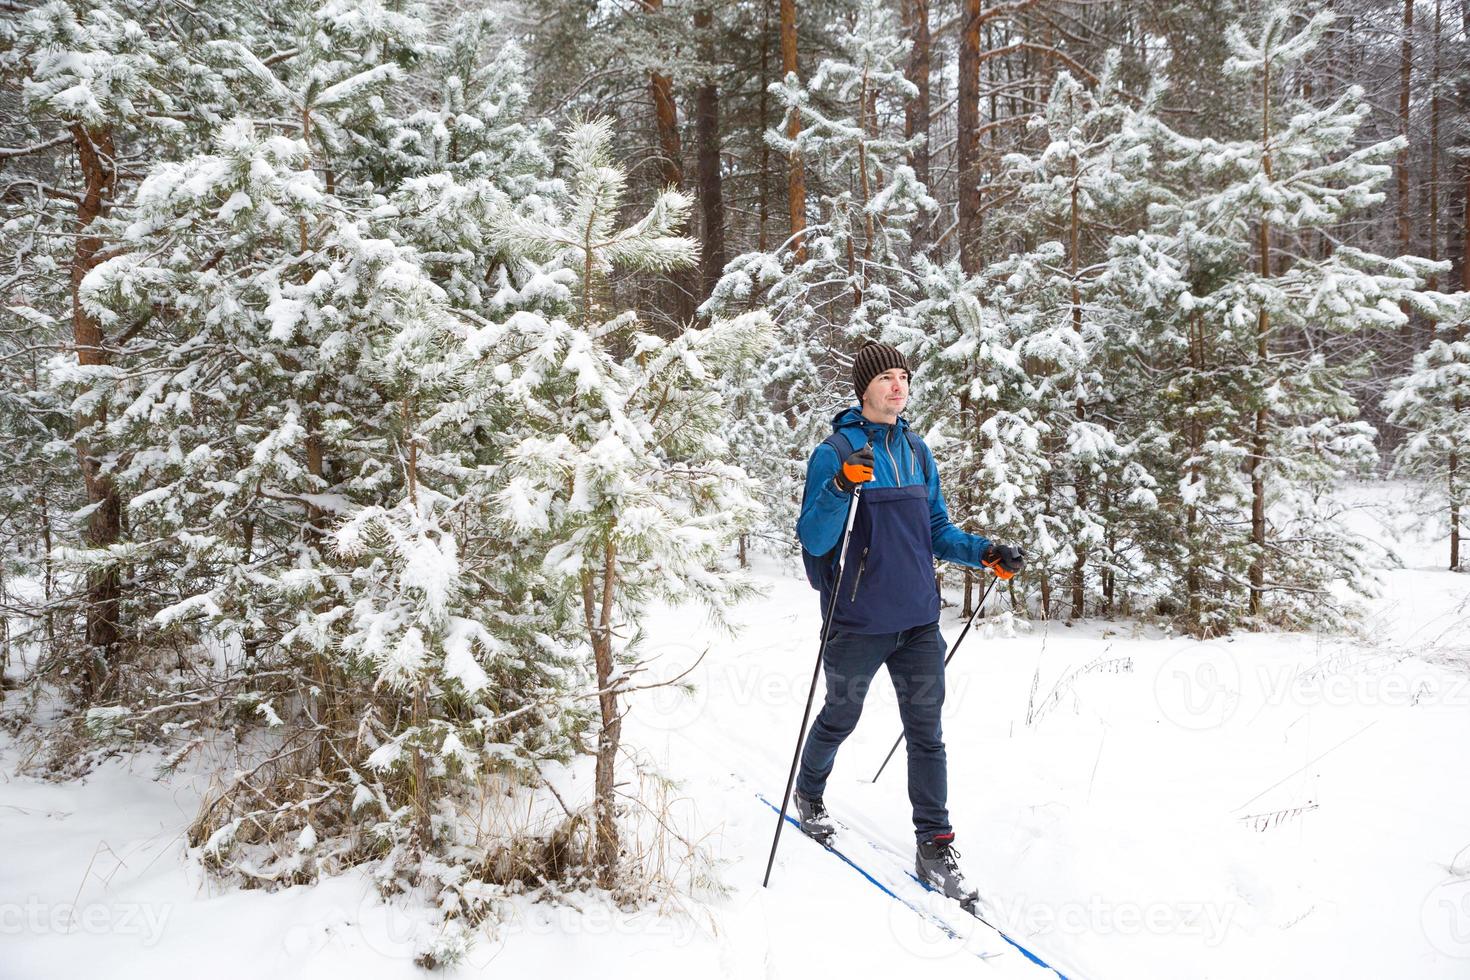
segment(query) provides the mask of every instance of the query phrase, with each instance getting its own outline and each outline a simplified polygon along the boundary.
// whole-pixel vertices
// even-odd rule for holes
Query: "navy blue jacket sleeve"
[[[940,486],[938,469],[931,452],[925,444],[924,451],[928,457],[928,495],[932,545],[934,553],[939,559],[973,567],[982,567],[981,557],[992,542],[986,537],[965,532],[950,521],[946,503]]]
[[[805,550],[814,555],[825,555],[839,543],[846,521],[851,495],[838,490],[833,480],[840,465],[837,450],[824,442],[816,448],[808,463],[802,509],[797,524],[798,535]]]

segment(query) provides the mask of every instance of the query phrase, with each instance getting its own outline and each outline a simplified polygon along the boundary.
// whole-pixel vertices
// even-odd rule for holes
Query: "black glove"
[[[873,468],[875,461],[870,443],[848,456],[840,468],[834,479],[835,486],[844,493],[850,493],[860,484],[870,481],[874,478]]]
[[[990,544],[980,558],[983,566],[991,570],[999,579],[1007,580],[1023,569],[1026,556],[1023,548],[1016,546]]]

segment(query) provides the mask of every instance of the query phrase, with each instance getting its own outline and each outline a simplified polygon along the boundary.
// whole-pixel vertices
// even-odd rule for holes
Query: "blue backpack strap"
[[[919,460],[926,484],[930,477],[930,458],[925,445],[920,437],[909,428],[904,430],[915,458]]]
[[[808,579],[813,588],[824,590],[830,586],[835,573],[838,556],[838,546],[834,546],[826,555],[814,555],[808,552],[803,545],[801,551]],[[839,431],[835,431],[823,441],[822,445],[829,445],[838,453],[839,465],[855,450],[850,439]]]
[[[854,450],[849,439],[839,431],[835,431],[825,439],[821,445],[830,445],[838,455],[840,469],[842,463]],[[805,498],[803,494],[803,507],[805,504]]]
[[[822,443],[830,446],[838,453],[839,469],[848,456],[852,454],[856,449],[846,435],[839,430],[835,430]]]

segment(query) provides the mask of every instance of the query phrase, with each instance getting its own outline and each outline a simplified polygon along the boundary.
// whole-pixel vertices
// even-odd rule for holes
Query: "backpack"
[[[802,545],[802,559],[810,586],[824,593],[831,588],[835,577],[841,542],[840,536],[837,544],[826,554],[818,556],[811,553]],[[823,441],[823,445],[829,445],[837,452],[839,464],[861,446],[853,446],[850,440],[839,430],[834,432]],[[915,457],[919,460],[925,482],[929,479],[929,455],[924,451],[922,439],[911,430],[905,428],[905,434]],[[806,502],[803,495],[803,509]]]

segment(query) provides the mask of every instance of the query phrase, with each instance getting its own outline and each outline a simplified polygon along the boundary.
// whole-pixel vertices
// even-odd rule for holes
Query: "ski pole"
[[[992,577],[982,593],[980,599],[961,633],[952,646],[944,662],[945,668],[957,651],[979,612],[984,608],[985,601],[998,578]],[[871,781],[875,783],[903,740],[904,736],[901,732]]]
[[[836,601],[846,560],[847,551],[862,484],[854,487],[846,519],[836,575],[825,616],[820,646],[800,727],[788,778],[779,813],[767,866],[762,884],[767,888],[797,771],[804,738],[835,610]]]

